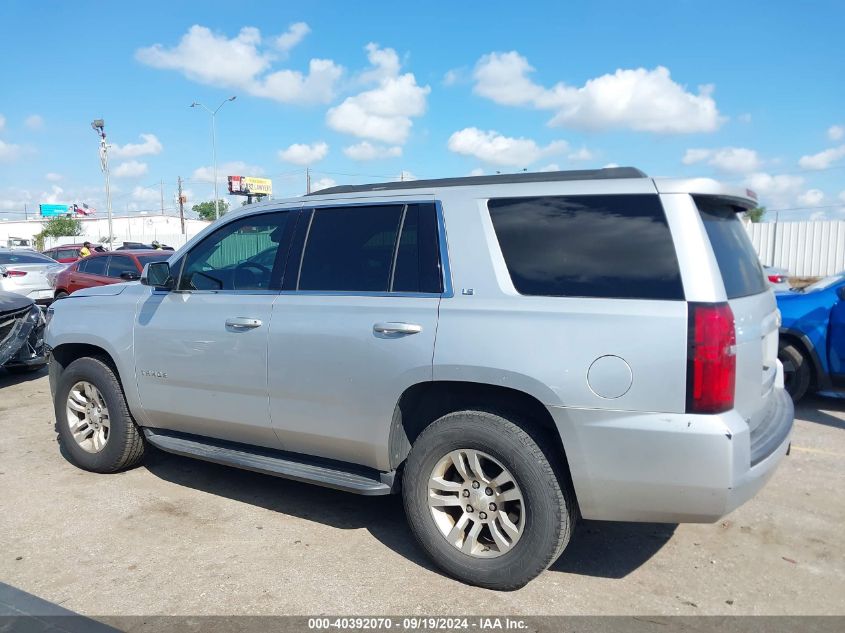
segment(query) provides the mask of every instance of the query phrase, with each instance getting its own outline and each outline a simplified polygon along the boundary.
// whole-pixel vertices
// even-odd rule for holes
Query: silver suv
[[[788,451],[793,414],[777,358],[779,312],[738,214],[755,205],[753,193],[706,180],[654,180],[632,167],[589,171],[507,175],[337,187],[297,199],[252,205],[226,215],[163,262],[148,265],[140,282],[86,289],[54,304],[46,338],[52,350],[50,377],[60,438],[74,464],[90,471],[112,472],[138,464],[148,443],[169,452],[365,495],[402,493],[409,524],[422,547],[443,570],[466,582],[497,589],[519,588],[545,569],[565,550],[577,517],[622,521],[712,522],[755,495]]]

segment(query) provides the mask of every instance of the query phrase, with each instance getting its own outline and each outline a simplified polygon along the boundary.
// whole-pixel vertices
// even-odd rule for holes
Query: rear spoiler
[[[724,200],[730,205],[738,208],[738,212],[743,212],[758,206],[757,194],[749,188],[725,185],[715,180],[706,178],[684,179],[667,179],[657,178],[653,180],[658,193],[665,194],[677,193],[718,198]]]

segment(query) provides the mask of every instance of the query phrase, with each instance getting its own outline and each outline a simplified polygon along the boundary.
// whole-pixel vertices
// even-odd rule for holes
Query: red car
[[[147,263],[166,260],[172,255],[172,251],[150,250],[139,250],[135,251],[105,252],[95,252],[90,255],[71,264],[64,270],[57,275],[54,288],[54,295],[56,299],[60,299],[82,288],[112,284],[139,279],[143,268]]]
[[[83,246],[82,242],[78,244],[67,244],[51,248],[43,251],[43,254],[61,263],[73,263],[81,258],[79,251]],[[97,244],[91,244],[91,249],[92,253],[97,248],[103,248]]]

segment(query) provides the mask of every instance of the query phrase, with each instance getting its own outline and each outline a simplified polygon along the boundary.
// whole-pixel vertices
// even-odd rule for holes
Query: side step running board
[[[362,468],[360,473],[342,469],[337,462],[322,460],[318,463],[304,461],[303,456],[217,440],[144,428],[145,437],[150,443],[163,451],[274,476],[369,496],[391,494],[394,473],[381,473]]]

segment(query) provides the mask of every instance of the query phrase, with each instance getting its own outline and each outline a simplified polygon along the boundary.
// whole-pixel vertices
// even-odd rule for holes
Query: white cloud
[[[396,180],[401,181],[414,181],[419,179],[414,173],[407,170],[403,170],[396,176]]]
[[[57,182],[61,180],[62,180],[63,176],[61,174],[53,172],[48,172],[50,173],[45,174],[45,179],[51,182]]]
[[[0,115],[0,131],[1,131],[5,128],[6,120],[5,115],[4,117],[1,113]]]
[[[845,202],[845,190],[843,190],[843,191],[839,193],[838,197],[844,204]]]
[[[56,185],[52,185],[50,193],[42,192],[40,198],[41,203],[48,204],[59,204],[65,201],[64,189]]]
[[[800,205],[807,206],[818,206],[824,199],[824,193],[818,189],[809,189],[798,196],[797,200]]]
[[[18,159],[23,153],[22,149],[19,145],[3,142],[5,141],[0,140],[0,162],[12,162]]]
[[[301,104],[320,103],[328,103],[334,96],[336,83],[343,74],[343,68],[330,59],[310,59],[308,75],[298,71],[282,70],[271,73],[256,83],[248,85],[245,89],[255,96],[268,98],[281,103],[297,103]]]
[[[478,167],[479,168],[473,168],[468,175],[472,177],[477,176],[481,176],[485,174],[485,172],[482,168]]]
[[[606,169],[615,168],[619,167],[619,164],[611,162],[612,163],[608,163],[603,166],[602,169]]]
[[[137,178],[148,173],[148,164],[141,162],[133,160],[118,164],[112,171],[112,175],[117,178]]]
[[[442,84],[445,86],[453,86],[459,84],[467,83],[469,80],[469,70],[465,67],[460,67],[458,68],[451,69],[444,73]]]
[[[540,168],[536,171],[543,172],[549,172],[558,171],[560,170],[560,166],[556,163],[551,163]]]
[[[417,85],[414,73],[399,74],[401,66],[398,56],[394,50],[389,48],[383,49],[371,42],[366,48],[372,68],[361,75],[361,80],[366,83],[377,83],[376,87],[347,98],[339,105],[328,110],[326,120],[329,127],[340,132],[392,144],[404,144],[413,125],[413,118],[421,116],[426,110],[426,102],[430,87]]]
[[[590,161],[595,158],[595,153],[587,148],[583,147],[578,150],[568,154],[567,159],[573,162],[581,162]]]
[[[328,177],[323,177],[318,179],[312,180],[311,185],[311,191],[313,192],[328,188],[333,187],[337,184],[332,178]]]
[[[832,164],[845,156],[845,144],[825,150],[813,155],[806,155],[801,157],[799,161],[800,167],[810,170],[821,170],[826,169]]]
[[[154,134],[140,134],[140,138],[142,139],[143,143],[128,143],[122,146],[118,145],[110,145],[109,152],[110,156],[114,158],[134,158],[146,155],[157,155],[162,151],[163,146]]]
[[[688,149],[682,159],[683,164],[687,165],[704,162],[724,172],[731,173],[749,173],[759,170],[761,166],[761,161],[756,151],[751,149],[736,147],[725,147],[713,149]]]
[[[262,167],[248,164],[243,161],[231,161],[218,164],[218,182],[227,183],[227,177],[231,175],[252,176],[260,177],[265,173]],[[203,166],[193,170],[192,179],[214,184],[214,179],[213,175],[214,171],[213,166]]]
[[[344,148],[343,153],[351,159],[363,161],[398,157],[402,156],[402,146],[392,146],[374,145],[365,140],[361,142]]]
[[[741,113],[737,118],[740,122],[745,123],[751,123],[752,121],[752,114],[750,113]]]
[[[667,68],[660,66],[650,70],[644,68],[616,70],[615,74],[606,74],[589,80],[581,87],[570,86],[562,82],[548,88],[533,82],[529,76],[534,70],[525,57],[514,51],[504,53],[491,53],[481,57],[474,70],[474,92],[499,104],[514,106],[528,106],[557,112],[548,124],[590,130],[624,129],[671,134],[715,131],[724,121],[712,97],[713,85],[699,86],[697,93],[688,92],[685,87],[673,81]]]
[[[845,135],[845,126],[841,125],[833,125],[828,128],[827,132],[827,136],[830,140],[835,141],[841,140]]]
[[[27,117],[24,121],[24,125],[29,129],[35,131],[43,129],[44,125],[44,118],[37,114],[32,114]]]
[[[823,221],[828,219],[826,211],[816,211],[811,213],[809,217],[809,221]]]
[[[292,144],[288,148],[279,151],[279,158],[284,161],[299,165],[309,165],[317,162],[325,158],[329,151],[329,146],[323,141],[310,144]]]
[[[303,22],[298,22],[290,25],[287,31],[275,38],[274,43],[275,47],[281,51],[287,53],[296,46],[309,34],[311,30],[307,23]]]
[[[473,127],[463,129],[452,134],[448,142],[449,149],[456,153],[475,157],[489,163],[510,166],[525,167],[546,156],[557,154],[567,151],[569,145],[564,141],[554,141],[544,147],[539,146],[533,139],[506,137],[495,131],[483,131]]]
[[[343,73],[343,68],[330,60],[310,59],[308,73],[287,69],[270,71],[277,54],[264,48],[260,31],[253,27],[245,27],[232,39],[195,24],[182,37],[176,46],[169,48],[159,44],[137,50],[135,56],[138,61],[156,68],[174,70],[199,83],[242,90],[252,95],[270,99],[283,103],[328,103],[333,97],[336,83]],[[305,23],[296,23],[273,41],[274,46],[286,53],[306,35],[310,29]]]
[[[798,195],[803,187],[805,181],[803,177],[789,174],[771,175],[765,172],[756,172],[748,176],[745,180],[745,185],[757,193],[760,201],[761,205],[777,208],[793,206]]]

